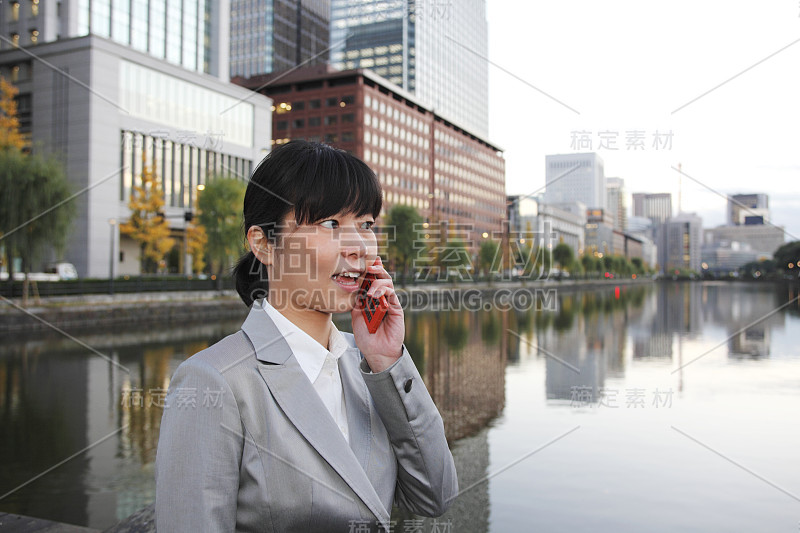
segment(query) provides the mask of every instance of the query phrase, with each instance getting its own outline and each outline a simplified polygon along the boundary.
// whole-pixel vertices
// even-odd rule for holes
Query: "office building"
[[[330,0],[230,0],[230,76],[248,77],[284,70],[301,65],[307,66],[326,63],[329,57],[329,34]]]
[[[649,218],[657,225],[672,217],[671,193],[633,193],[632,198],[633,207],[632,212],[632,216]]]
[[[627,227],[627,204],[625,196],[624,181],[622,178],[610,177],[606,179],[606,192],[607,196],[606,205],[608,211],[613,220],[613,224],[615,229],[622,232],[626,231]]]
[[[542,196],[515,196],[508,196],[508,224],[509,232],[513,239],[530,239],[529,245],[551,249],[562,242],[571,247],[576,257],[583,253],[586,218],[586,207],[577,201],[571,204],[548,204],[544,202]]]
[[[35,148],[61,156],[73,191],[84,191],[74,199],[77,215],[62,259],[75,265],[80,277],[106,277],[140,273],[139,245],[119,231],[119,225],[130,217],[128,205],[133,185],[139,183],[143,165],[154,169],[161,181],[165,203],[164,212],[178,244],[165,268],[173,273],[190,273],[185,247],[185,213],[192,210],[198,185],[204,184],[211,174],[236,175],[246,180],[253,165],[268,152],[270,132],[270,99],[196,71],[192,71],[102,37],[91,35],[36,45],[36,60],[20,49],[0,51],[0,75],[7,76],[16,70],[20,101],[28,102],[29,116],[27,125]]]
[[[752,251],[759,258],[767,259],[772,258],[774,253],[785,241],[785,232],[783,226],[774,226],[770,224],[742,224],[744,225],[722,226],[705,229],[705,242],[709,245],[737,242],[742,244],[741,249]]]
[[[368,163],[379,177],[385,194],[384,213],[397,204],[414,206],[428,222],[448,222],[448,236],[456,236],[475,249],[483,234],[499,238],[506,211],[504,158],[500,149],[486,140],[457,126],[423,105],[411,94],[368,70],[338,71],[326,65],[233,81],[249,88],[257,89],[274,99],[273,128],[273,143],[280,144],[296,139],[323,142],[354,153]]]
[[[575,202],[581,202],[589,209],[606,209],[606,183],[604,173],[604,164],[601,158],[595,153],[578,153],[574,154],[554,155],[546,155],[546,185],[544,198],[545,202],[553,204]]]
[[[107,0],[26,0],[24,1],[0,2],[0,36],[9,37],[0,40],[0,50],[8,50],[17,46],[26,47],[54,41],[89,35],[104,37],[126,46],[193,71],[206,73],[223,80],[228,79],[229,0],[127,0],[123,1]]]
[[[701,267],[701,249],[703,241],[702,230],[702,219],[694,213],[682,213],[677,216],[668,220],[660,226],[658,247],[659,263],[663,272],[669,274],[676,270],[692,270],[700,273]]]
[[[769,221],[769,216],[768,195],[761,193],[756,194],[736,194],[728,197],[727,221],[729,225],[737,226],[742,225],[759,225]]]
[[[488,136],[488,33],[485,0],[462,0],[455,4],[442,0],[331,0],[331,64],[340,69],[369,69],[415,96],[421,104],[446,120],[483,138]]]

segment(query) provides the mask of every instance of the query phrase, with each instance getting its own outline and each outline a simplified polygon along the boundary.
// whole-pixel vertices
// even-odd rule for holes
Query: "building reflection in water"
[[[576,386],[590,393],[580,399],[596,402],[607,380],[626,376],[626,365],[681,361],[683,342],[696,336],[710,324],[726,332],[729,357],[769,357],[773,330],[784,328],[785,315],[774,310],[798,296],[797,289],[783,287],[770,291],[760,286],[701,283],[666,283],[582,291],[558,290],[557,311],[515,310],[416,312],[406,314],[406,344],[441,413],[459,474],[461,488],[473,487],[460,496],[439,523],[451,523],[453,531],[486,531],[490,526],[490,433],[493,421],[501,415],[505,405],[506,367],[522,364],[520,355],[528,353],[543,361],[546,400],[555,405],[572,400]],[[240,328],[244,315],[239,320],[146,330],[132,329],[79,336],[82,341],[110,358],[111,362],[62,337],[45,335],[0,339],[0,412],[4,429],[0,435],[0,495],[7,492],[83,449],[89,449],[0,501],[0,510],[63,521],[102,529],[154,501],[153,467],[164,398],[172,373],[182,360]],[[349,316],[336,316],[336,324],[343,332],[350,329]],[[396,514],[398,532],[414,517]],[[800,315],[800,305],[795,301],[785,311]],[[425,520],[422,531],[432,531],[433,521]],[[112,436],[97,446],[91,446],[107,435]]]

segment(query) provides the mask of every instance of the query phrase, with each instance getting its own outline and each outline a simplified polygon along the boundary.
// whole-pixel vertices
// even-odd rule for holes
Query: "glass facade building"
[[[311,65],[324,63],[328,61],[330,0],[231,0],[230,65],[230,77],[240,76],[245,78],[287,69],[300,65]]]
[[[93,35],[111,39],[121,44],[191,70],[207,73],[227,80],[228,70],[229,0],[94,0],[30,1],[23,2],[0,3],[0,35],[11,35],[10,42],[0,42],[0,49],[9,49],[16,45],[27,46],[69,38]]]
[[[340,69],[369,69],[416,96],[442,116],[481,137],[488,136],[488,65],[487,61],[488,37],[485,0],[348,0],[332,0],[331,23],[331,64]]]

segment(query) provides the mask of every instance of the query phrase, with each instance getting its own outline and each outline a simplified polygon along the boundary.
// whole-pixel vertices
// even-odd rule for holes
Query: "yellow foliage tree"
[[[150,168],[145,167],[141,176],[141,185],[134,186],[128,206],[131,212],[130,220],[120,225],[120,231],[140,244],[141,269],[143,273],[155,271],[159,263],[173,247],[176,242],[170,236],[169,224],[162,214],[164,203],[160,185],[160,180]]]
[[[14,98],[18,93],[18,89],[10,83],[0,76],[0,149],[12,148],[22,150],[27,145],[24,137],[19,130],[20,125],[17,115],[17,104]]]
[[[188,251],[192,256],[192,272],[197,273],[202,272],[206,264],[204,259],[206,248],[208,241],[208,236],[204,226],[197,223],[188,225],[186,229],[187,237],[187,243]]]

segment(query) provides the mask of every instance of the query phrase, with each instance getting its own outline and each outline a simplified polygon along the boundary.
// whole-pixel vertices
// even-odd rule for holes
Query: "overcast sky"
[[[767,192],[774,224],[785,226],[788,241],[800,239],[800,0],[745,1],[606,1],[573,0],[568,2],[488,0],[490,83],[490,140],[505,150],[507,193],[525,195],[545,186],[545,155],[594,150],[605,160],[605,175],[623,178],[628,192],[671,192],[676,213],[680,174],[671,168],[682,164],[682,208],[702,215],[705,228],[725,223],[726,194]],[[573,137],[585,145],[591,141],[593,150],[575,148]]]

